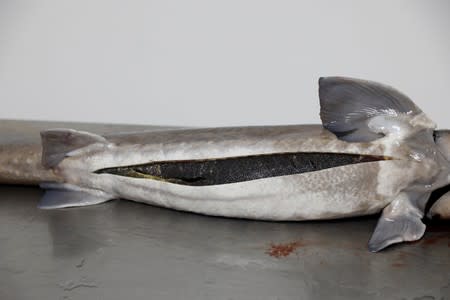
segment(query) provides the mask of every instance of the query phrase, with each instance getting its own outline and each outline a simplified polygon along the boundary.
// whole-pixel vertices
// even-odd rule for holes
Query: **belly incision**
[[[290,175],[319,171],[325,169],[353,164],[363,163],[393,159],[385,156],[338,153],[295,152],[291,153],[279,153],[231,157],[212,159],[184,160],[157,161],[144,164],[106,168],[95,171],[96,175],[105,173],[129,177],[164,181],[176,184],[194,186],[202,186],[217,185],[247,181],[266,178]]]

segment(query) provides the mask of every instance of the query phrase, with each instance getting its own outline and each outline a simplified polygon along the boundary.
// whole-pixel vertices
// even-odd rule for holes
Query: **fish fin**
[[[373,233],[368,245],[370,252],[377,252],[393,244],[408,241],[415,241],[420,239],[424,234],[426,227],[422,220],[424,214],[423,209],[424,205],[430,194],[428,193],[421,195],[418,197],[412,197],[406,193],[401,193],[397,198],[386,207],[385,207]]]
[[[41,184],[41,188],[46,189],[45,193],[38,205],[39,208],[44,209],[54,209],[70,207],[85,206],[98,204],[117,198],[100,190],[82,188],[68,184],[59,184],[49,183],[47,184]]]
[[[69,152],[96,143],[107,143],[106,139],[102,136],[86,132],[69,129],[53,129],[49,130],[41,131],[42,151],[42,163],[45,168],[50,168],[55,166],[66,157],[67,157]]]
[[[398,130],[400,124],[410,122],[414,116],[422,116],[420,126],[434,128],[435,126],[411,100],[405,95],[391,87],[370,81],[341,77],[321,77],[319,81],[320,115],[324,127],[335,134],[339,139],[350,142],[369,142],[382,137],[392,131]]]

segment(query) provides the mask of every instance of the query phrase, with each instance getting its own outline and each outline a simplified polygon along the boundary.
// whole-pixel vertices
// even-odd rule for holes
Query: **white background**
[[[341,75],[370,79],[390,84],[409,95],[441,127],[450,127],[450,1],[394,1],[390,0],[364,1],[284,1],[238,0],[216,1],[207,0],[115,1],[104,0],[74,1],[49,0],[33,1],[0,1],[0,118],[205,126],[310,123],[319,123],[317,83],[318,76]]]

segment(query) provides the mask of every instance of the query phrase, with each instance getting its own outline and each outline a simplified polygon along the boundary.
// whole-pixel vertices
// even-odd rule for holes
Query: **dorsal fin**
[[[319,79],[319,93],[321,110],[320,114],[323,126],[341,139],[350,142],[369,142],[384,136],[382,132],[376,132],[373,128],[369,127],[369,121],[373,118],[379,116],[384,116],[393,120],[403,121],[402,117],[407,116],[411,118],[418,115],[422,114],[421,110],[405,95],[391,87],[374,82],[364,80],[340,77],[325,77]]]
[[[50,168],[55,166],[66,157],[68,153],[74,150],[82,148],[95,143],[103,143],[107,142],[105,138],[101,136],[87,132],[73,130],[71,129],[53,129],[49,130],[41,131],[42,149],[43,147],[42,158],[43,167]]]

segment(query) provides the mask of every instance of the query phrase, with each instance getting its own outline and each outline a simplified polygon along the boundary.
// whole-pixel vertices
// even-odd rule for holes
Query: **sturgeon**
[[[327,77],[319,79],[320,114],[323,125],[299,125],[182,129],[101,136],[86,132],[67,129],[50,129],[42,132],[42,165],[53,172],[63,182],[42,182],[41,187],[47,190],[38,206],[44,210],[98,204],[113,199],[121,198],[163,207],[213,216],[280,221],[324,220],[382,213],[369,243],[369,250],[375,252],[395,243],[419,240],[426,230],[422,220],[431,193],[450,184],[450,132],[435,130],[435,125],[408,97],[391,87],[370,81],[340,77]],[[446,194],[430,209],[430,216],[438,215],[449,216],[450,194]]]

